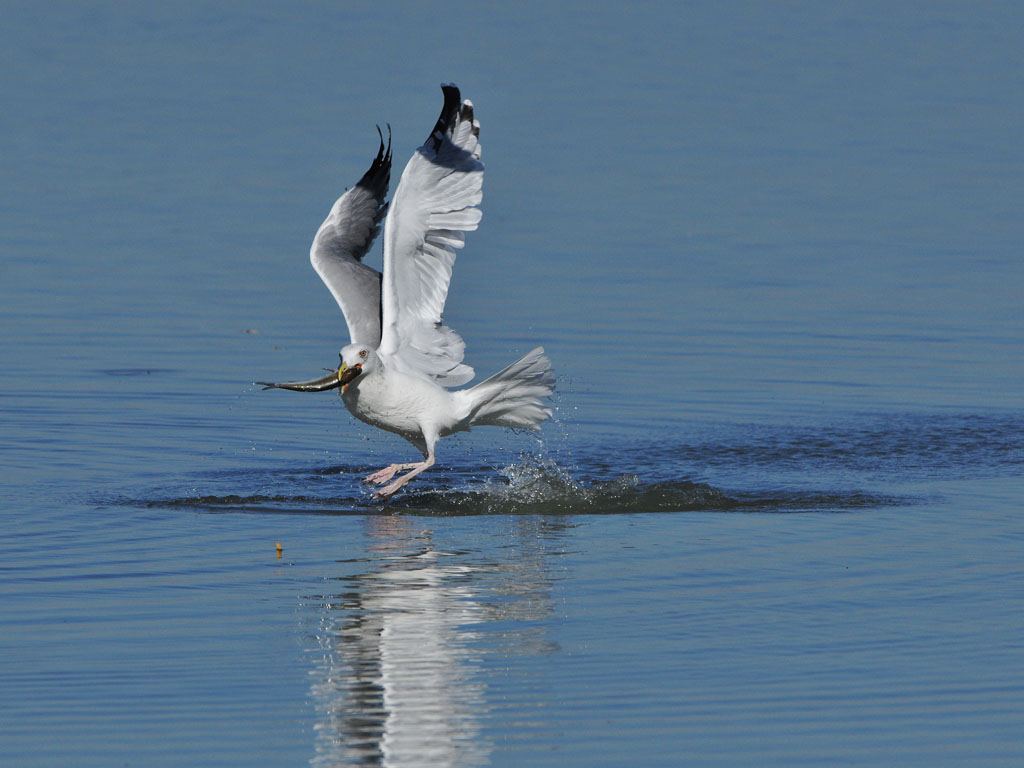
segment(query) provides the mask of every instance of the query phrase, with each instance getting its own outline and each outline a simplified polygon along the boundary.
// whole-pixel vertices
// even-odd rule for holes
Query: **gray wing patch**
[[[311,263],[332,294],[344,314],[352,341],[378,346],[381,333],[381,273],[361,262],[378,235],[388,206],[385,200],[389,188],[391,165],[391,136],[389,127],[389,139],[386,148],[379,127],[380,145],[376,156],[370,167],[353,188],[348,190],[337,200],[315,236],[310,252]]]
[[[379,126],[377,126],[380,142],[378,153],[370,167],[356,185],[356,189],[369,195],[368,203],[372,203],[374,207],[370,226],[363,237],[361,243],[353,243],[352,257],[361,262],[379,233],[381,225],[388,207],[385,201],[389,187],[392,157],[391,152],[391,129],[388,123],[389,138],[386,150]],[[359,230],[360,226],[354,226],[353,230]]]

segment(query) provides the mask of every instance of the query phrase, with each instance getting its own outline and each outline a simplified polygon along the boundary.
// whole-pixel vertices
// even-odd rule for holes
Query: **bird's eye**
[[[367,356],[367,350],[363,349],[364,350],[361,350],[359,354],[360,358],[365,359]]]

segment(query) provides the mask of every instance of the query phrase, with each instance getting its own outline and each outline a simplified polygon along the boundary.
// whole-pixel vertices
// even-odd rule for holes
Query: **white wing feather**
[[[353,188],[345,192],[336,202],[314,238],[310,252],[311,263],[336,300],[344,315],[352,342],[378,346],[381,336],[381,273],[361,262],[378,233],[387,205],[384,201],[390,180],[391,153],[390,136],[386,152],[382,136],[378,154],[370,168]]]
[[[445,103],[435,129],[406,165],[385,222],[380,353],[388,362],[404,372],[428,377],[447,387],[467,383],[473,376],[473,369],[462,363],[465,343],[456,332],[441,323],[456,249],[464,246],[464,232],[475,230],[481,217],[483,165],[480,161],[479,123],[474,120],[472,102],[462,101],[458,88],[444,84]]]

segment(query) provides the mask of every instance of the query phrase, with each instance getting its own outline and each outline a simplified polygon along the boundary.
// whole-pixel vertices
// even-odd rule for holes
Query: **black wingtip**
[[[389,137],[386,148],[380,126],[376,126],[380,140],[378,152],[370,167],[357,184],[370,190],[378,199],[382,203],[387,191],[390,179],[391,162],[392,158],[391,149],[391,129],[388,123]]]
[[[444,101],[440,115],[428,140],[434,148],[435,152],[439,150],[445,135],[450,132],[459,115],[462,102],[460,90],[454,83],[440,84],[444,95]]]
[[[378,152],[374,162],[378,165],[383,164],[390,165],[391,159],[391,144],[392,136],[390,124],[386,123],[389,132],[389,136],[386,149],[384,142],[382,132],[379,125],[375,126],[378,132],[380,142]]]

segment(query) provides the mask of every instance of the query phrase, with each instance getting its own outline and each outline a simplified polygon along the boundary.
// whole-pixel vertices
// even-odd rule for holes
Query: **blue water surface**
[[[0,516],[6,536],[0,567],[0,763],[21,766],[1013,765],[1024,761],[1024,216],[1024,52],[1024,11],[1014,4],[736,3],[725,6],[447,3],[153,4],[6,3],[1,26],[0,208]],[[482,222],[457,259],[445,318],[467,341],[467,362],[485,376],[542,343],[559,374],[553,419],[538,436],[483,429],[439,443],[439,465],[384,505],[359,480],[373,468],[417,458],[410,445],[353,421],[336,396],[262,391],[251,382],[316,376],[348,339],[340,312],[307,262],[309,242],[335,198],[362,175],[377,149],[377,124],[394,131],[395,177],[433,125],[449,80],[476,104],[486,169]]]

